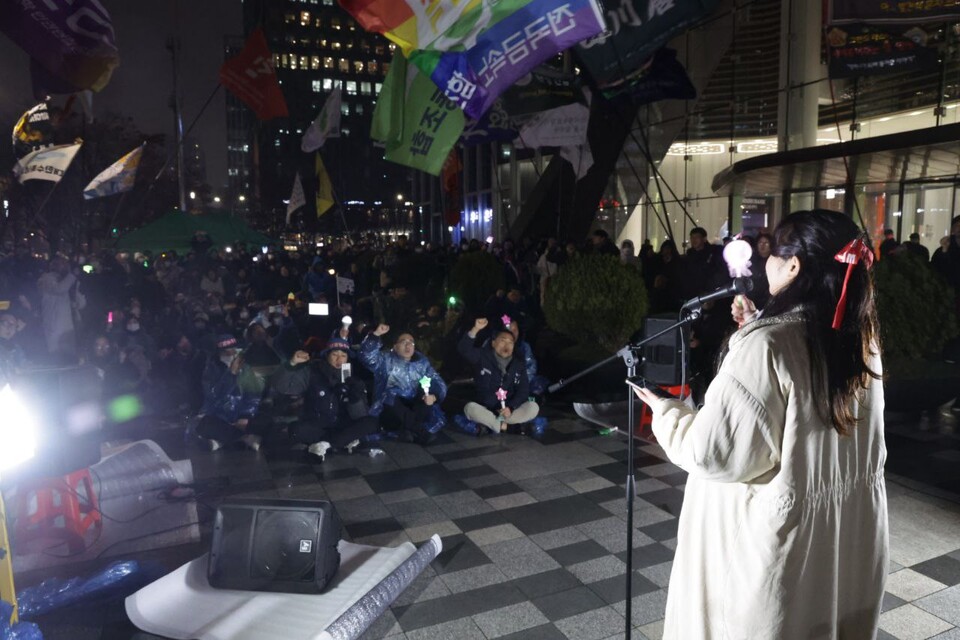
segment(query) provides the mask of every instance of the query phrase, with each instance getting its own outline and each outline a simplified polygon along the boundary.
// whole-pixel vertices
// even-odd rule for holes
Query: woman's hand
[[[632,389],[641,401],[649,406],[653,406],[656,401],[663,400],[661,398],[647,389],[631,386]]]
[[[755,304],[748,298],[742,295],[736,295],[731,307],[731,314],[734,321],[738,323],[738,328],[742,328],[746,324],[756,319],[757,311]]]
[[[431,406],[435,403],[437,399],[435,395],[431,394],[428,394],[423,397],[424,402],[427,406]]]

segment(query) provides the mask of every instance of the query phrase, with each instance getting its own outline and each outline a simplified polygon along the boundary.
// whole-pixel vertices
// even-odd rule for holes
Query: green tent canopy
[[[242,243],[257,247],[273,243],[272,239],[250,228],[239,218],[226,213],[220,213],[195,215],[174,211],[145,226],[126,234],[116,242],[116,249],[131,251],[149,251],[156,253],[167,251],[176,251],[183,254],[191,250],[190,243],[197,231],[205,231],[217,248]]]

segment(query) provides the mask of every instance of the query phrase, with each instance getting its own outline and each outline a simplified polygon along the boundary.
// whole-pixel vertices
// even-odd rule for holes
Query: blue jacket
[[[361,344],[360,358],[364,365],[374,373],[373,401],[370,410],[370,415],[379,415],[384,405],[393,405],[395,398],[400,397],[407,399],[415,398],[422,391],[419,381],[423,376],[428,376],[431,380],[430,392],[438,398],[427,424],[428,431],[435,433],[445,425],[446,418],[439,406],[447,395],[447,385],[431,364],[428,358],[418,351],[409,362],[404,359],[391,350],[383,351],[381,338],[372,334],[367,336]]]
[[[240,375],[235,375],[218,359],[211,359],[205,367],[202,379],[204,399],[200,414],[213,415],[231,424],[242,418],[251,418],[258,412],[262,396],[262,387],[252,380],[253,372],[241,370]]]
[[[502,388],[507,392],[506,405],[513,411],[527,401],[530,395],[530,387],[524,360],[516,348],[504,374],[500,369],[492,345],[488,343],[482,347],[474,347],[475,339],[466,332],[458,343],[458,352],[475,367],[474,380],[476,388],[476,402],[493,411],[500,409],[500,402],[496,397],[497,389]]]

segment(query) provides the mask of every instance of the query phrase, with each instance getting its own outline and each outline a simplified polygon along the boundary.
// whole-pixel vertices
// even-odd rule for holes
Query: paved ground
[[[436,532],[443,537],[444,552],[364,637],[397,640],[512,638],[585,640],[623,637],[626,542],[624,493],[626,446],[622,436],[600,436],[591,426],[564,410],[552,409],[550,433],[540,441],[518,436],[475,438],[445,433],[429,447],[387,441],[385,457],[330,455],[324,464],[312,464],[300,453],[281,448],[272,452],[226,451],[209,454],[185,451],[176,430],[155,434],[174,459],[190,454],[198,480],[229,477],[230,483],[220,495],[318,498],[334,501],[345,524],[345,536],[357,542],[390,546],[409,540],[417,544]],[[944,416],[888,420],[888,486],[891,528],[891,564],[879,638],[924,639],[960,639],[960,479],[957,469],[960,447],[955,421],[948,411]],[[659,639],[686,473],[667,462],[658,446],[641,444],[637,456],[639,497],[634,518],[633,638]],[[146,639],[155,637],[135,631],[116,603],[43,620],[48,639]],[[206,541],[147,553],[170,569],[204,552]]]

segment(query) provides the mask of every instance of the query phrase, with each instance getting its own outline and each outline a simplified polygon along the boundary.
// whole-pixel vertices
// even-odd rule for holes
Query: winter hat
[[[325,348],[321,354],[325,355],[332,351],[339,350],[349,355],[351,350],[349,342],[339,336],[334,336],[329,339]]]
[[[239,349],[240,347],[239,343],[233,335],[229,334],[222,334],[217,337],[216,347],[221,350],[228,349]]]

